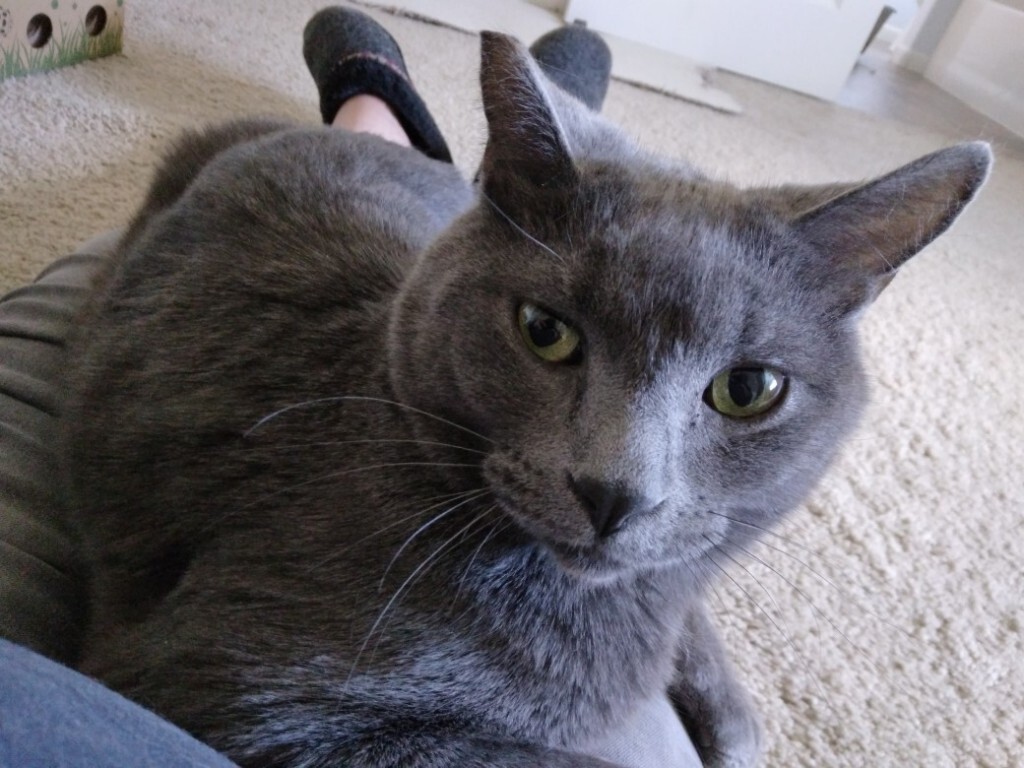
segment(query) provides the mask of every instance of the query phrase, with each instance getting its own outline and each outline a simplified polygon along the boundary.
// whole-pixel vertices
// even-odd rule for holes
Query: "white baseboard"
[[[886,23],[879,31],[875,37],[873,44],[877,44],[890,47],[894,46],[899,39],[903,35],[904,30],[892,24]]]
[[[995,82],[967,66],[954,62],[942,68],[931,68],[924,74],[928,79],[975,110],[997,122],[1018,135],[1024,137],[1024,104],[1018,103],[1008,89]]]
[[[929,56],[905,46],[898,41],[893,44],[891,51],[891,59],[893,63],[904,68],[923,75],[929,64]]]

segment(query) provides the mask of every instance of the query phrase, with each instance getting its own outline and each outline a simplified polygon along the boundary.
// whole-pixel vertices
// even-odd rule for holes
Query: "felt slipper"
[[[580,100],[595,112],[600,111],[608,88],[611,66],[611,53],[606,43],[598,34],[577,23],[554,30],[540,37],[530,48],[531,53],[547,77],[563,90]]]
[[[409,137],[411,144],[429,157],[449,163],[453,161],[446,143],[424,102],[412,85],[398,43],[378,23],[364,13],[343,7],[330,7],[317,12],[305,26],[303,55],[319,91],[322,118],[326,124],[332,123],[340,107],[347,99],[360,94],[374,95],[387,103]]]

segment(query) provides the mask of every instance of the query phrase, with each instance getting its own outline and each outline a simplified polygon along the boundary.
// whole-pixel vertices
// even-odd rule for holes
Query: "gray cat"
[[[91,624],[80,666],[247,766],[608,766],[589,746],[623,725],[643,702],[668,697],[706,765],[744,766],[756,763],[760,740],[756,716],[702,608],[702,589],[729,556],[794,507],[818,480],[860,413],[866,392],[858,360],[855,320],[901,264],[949,226],[983,183],[992,158],[985,144],[968,144],[937,152],[866,185],[741,190],[642,152],[610,125],[546,82],[522,46],[501,34],[484,34],[482,84],[489,135],[478,188],[468,186],[452,167],[365,135],[249,121],[187,137],[170,156],[97,292],[79,342],[66,435],[67,461],[91,570]]]

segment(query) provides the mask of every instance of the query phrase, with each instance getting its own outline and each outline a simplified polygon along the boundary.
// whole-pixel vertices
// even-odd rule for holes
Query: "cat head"
[[[793,508],[820,477],[863,408],[866,390],[858,359],[856,319],[903,263],[949,226],[985,180],[992,157],[985,144],[967,144],[937,152],[867,184],[743,190],[705,178],[691,168],[650,157],[610,125],[546,81],[524,48],[509,37],[485,33],[481,79],[489,137],[481,170],[479,202],[422,255],[403,287],[393,313],[388,341],[392,382],[398,399],[480,433],[479,439],[435,419],[415,418],[420,437],[438,442],[461,441],[485,452],[478,475],[511,520],[570,571],[598,577],[701,558],[711,550],[740,544]]]

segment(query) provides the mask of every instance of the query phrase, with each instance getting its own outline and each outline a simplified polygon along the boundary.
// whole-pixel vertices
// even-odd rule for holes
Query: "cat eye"
[[[576,330],[561,320],[533,304],[523,302],[518,309],[518,324],[524,340],[532,352],[545,361],[555,363],[574,363],[579,361],[581,354],[581,338]]]
[[[779,403],[785,388],[786,378],[781,372],[765,367],[750,366],[728,369],[718,374],[705,391],[704,398],[708,405],[723,415],[739,419],[745,419],[760,415],[768,411]]]

